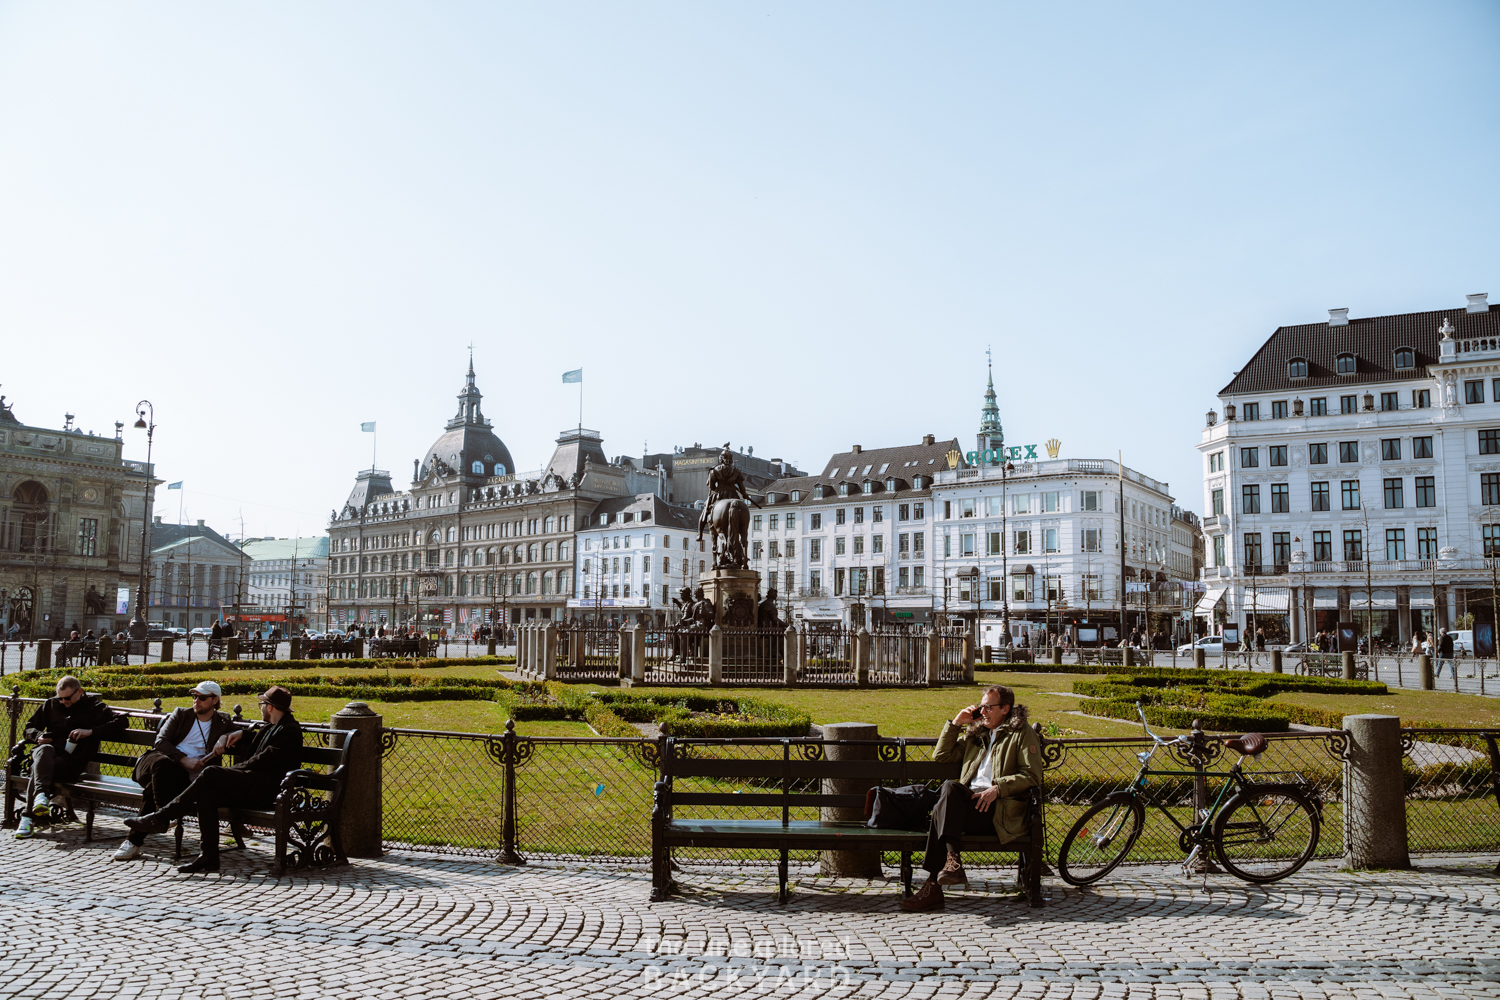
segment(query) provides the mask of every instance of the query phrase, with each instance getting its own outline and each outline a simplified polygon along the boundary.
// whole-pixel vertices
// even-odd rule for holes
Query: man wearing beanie
[[[219,738],[211,753],[218,754],[237,747],[235,766],[207,766],[185,791],[157,811],[125,821],[135,835],[166,832],[172,820],[194,811],[198,812],[202,853],[197,859],[176,869],[183,873],[216,872],[219,868],[218,810],[224,808],[271,809],[284,775],[300,766],[303,729],[291,713],[291,694],[285,687],[272,686],[258,698],[264,723],[255,727],[248,737],[240,730]]]
[[[178,708],[160,726],[153,748],[138,757],[132,777],[143,789],[140,814],[145,815],[172,801],[208,766],[219,762],[220,758],[211,752],[222,738],[237,731],[230,716],[220,710],[222,691],[217,682],[205,681],[192,688],[193,706]],[[117,861],[133,860],[141,856],[146,833],[133,830],[111,859]]]

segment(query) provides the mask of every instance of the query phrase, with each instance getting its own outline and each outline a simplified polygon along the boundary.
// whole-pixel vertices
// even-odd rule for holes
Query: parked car
[[[1474,656],[1473,630],[1467,630],[1456,630],[1450,633],[1453,637],[1453,649],[1455,656]]]
[[[1304,653],[1310,651],[1309,643],[1305,641],[1300,641],[1283,647],[1281,647],[1283,653]]]
[[[1190,655],[1195,648],[1202,648],[1207,653],[1223,653],[1225,639],[1221,635],[1215,635],[1201,637],[1193,643],[1180,646],[1177,651],[1179,655]]]
[[[147,640],[175,639],[177,636],[175,630],[166,628],[148,628],[147,635]]]
[[[189,634],[192,638],[208,639],[212,637],[212,628],[197,627],[191,630]]]

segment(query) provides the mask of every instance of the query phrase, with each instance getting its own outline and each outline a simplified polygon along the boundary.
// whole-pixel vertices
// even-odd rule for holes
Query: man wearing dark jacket
[[[221,738],[236,731],[232,718],[219,710],[222,692],[217,682],[205,681],[192,688],[193,708],[177,708],[160,726],[153,747],[137,759],[132,777],[143,790],[140,814],[148,814],[176,798],[208,766],[219,762],[220,757],[211,753]],[[120,862],[141,857],[146,834],[133,830],[112,859]]]
[[[129,722],[126,717],[110,709],[99,696],[86,694],[77,678],[69,675],[58,679],[55,690],[56,695],[39,706],[24,726],[24,740],[38,744],[32,755],[32,772],[26,798],[26,809],[14,837],[26,840],[34,835],[32,816],[46,817],[51,814],[57,782],[69,783],[80,777],[104,740],[124,730]]]
[[[219,754],[245,743],[236,755],[238,762],[231,767],[207,766],[183,793],[154,812],[124,821],[135,834],[165,833],[173,819],[197,811],[203,852],[197,859],[176,869],[184,873],[215,872],[219,870],[218,811],[222,808],[266,809],[272,807],[284,775],[300,766],[303,729],[291,713],[291,693],[284,687],[274,686],[258,697],[264,724],[256,727],[248,737],[240,729],[219,738],[210,753]]]

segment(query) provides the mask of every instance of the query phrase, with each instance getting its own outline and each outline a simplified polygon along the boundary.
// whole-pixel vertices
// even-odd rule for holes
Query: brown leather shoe
[[[949,852],[944,867],[936,877],[936,882],[940,885],[958,885],[967,884],[968,880],[961,862],[961,857],[958,853]]]
[[[941,888],[935,879],[929,879],[913,896],[901,899],[899,904],[901,909],[908,912],[923,912],[944,908],[944,899]]]

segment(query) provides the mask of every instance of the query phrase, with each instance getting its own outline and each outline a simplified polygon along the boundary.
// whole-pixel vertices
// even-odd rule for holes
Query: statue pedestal
[[[705,598],[713,603],[715,610],[715,622],[722,628],[746,628],[755,626],[760,577],[758,571],[719,569],[700,574],[699,583],[703,589]]]
[[[113,633],[114,616],[109,615],[96,615],[88,614],[83,616],[79,626],[84,633],[90,630],[94,631],[96,635],[103,633]]]

